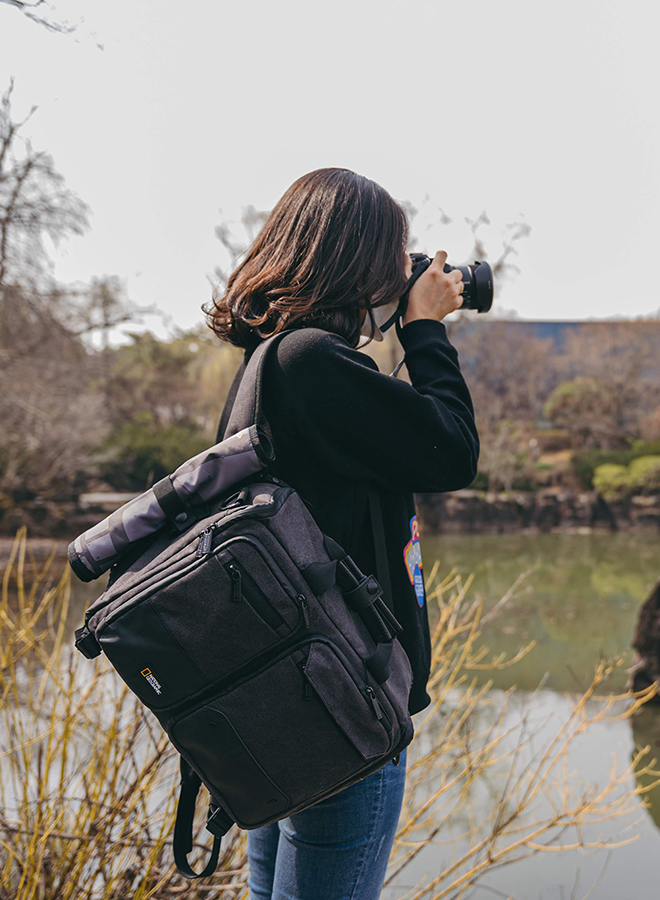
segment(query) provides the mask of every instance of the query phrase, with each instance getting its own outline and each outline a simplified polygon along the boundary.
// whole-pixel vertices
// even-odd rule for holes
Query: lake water
[[[531,652],[511,668],[483,675],[493,680],[498,697],[504,702],[504,692],[514,684],[518,688],[509,706],[505,725],[515,728],[523,719],[536,729],[537,750],[552,740],[577,698],[589,684],[598,659],[623,655],[625,660],[606,685],[613,693],[624,689],[633,656],[629,646],[639,608],[660,575],[660,538],[650,535],[598,535],[477,535],[422,537],[423,562],[427,573],[438,558],[440,579],[454,567],[463,577],[475,573],[469,594],[482,599],[485,611],[493,607],[523,571],[532,570],[511,600],[483,630],[483,641],[494,654],[505,652],[509,657],[532,640],[536,642]],[[495,871],[464,896],[477,900],[510,897],[517,900],[636,900],[657,897],[660,848],[660,789],[650,794],[651,808],[634,818],[622,838],[640,835],[636,843],[611,851],[543,853]],[[605,783],[614,761],[620,771],[630,760],[636,744],[651,744],[660,759],[660,709],[648,708],[632,719],[601,724],[581,735],[570,748],[567,768],[585,783]],[[383,895],[383,900],[398,900],[427,873],[434,875],[461,850],[461,838],[447,829]],[[487,816],[492,799],[487,790],[471,794],[472,817]],[[618,834],[620,826],[603,824],[588,835],[593,840]]]
[[[425,536],[421,538],[425,571],[429,573],[436,558],[441,579],[454,568],[464,577],[475,573],[469,596],[482,598],[485,611],[493,607],[523,571],[531,570],[513,598],[483,630],[483,641],[493,653],[515,654],[520,647],[536,641],[534,649],[511,669],[483,674],[494,681],[492,716],[512,684],[518,688],[508,707],[506,723],[514,728],[525,719],[537,728],[537,742],[550,741],[578,695],[588,686],[598,659],[624,655],[625,662],[608,683],[608,691],[623,691],[632,657],[629,647],[638,609],[660,574],[660,537],[651,535],[501,535]],[[641,835],[634,844],[614,851],[543,853],[488,874],[466,897],[481,900],[500,897],[527,900],[631,900],[656,897],[660,851],[660,790],[651,795],[651,807],[624,836]],[[602,724],[580,736],[569,751],[569,769],[586,782],[604,782],[614,759],[621,769],[629,760],[636,744],[653,744],[660,759],[660,709],[648,709],[633,719]],[[460,822],[429,845],[400,878],[383,892],[383,900],[398,900],[424,876],[435,876],[460,848]],[[98,595],[98,586],[74,583],[76,617]],[[474,790],[472,816],[486,816],[491,801],[488,791]],[[593,838],[618,833],[618,826],[608,831],[605,824]]]

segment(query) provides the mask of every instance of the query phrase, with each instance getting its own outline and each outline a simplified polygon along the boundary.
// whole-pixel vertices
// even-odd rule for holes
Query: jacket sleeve
[[[277,391],[278,421],[282,439],[295,442],[297,451],[348,478],[378,482],[384,489],[420,492],[446,492],[468,486],[476,476],[479,444],[470,394],[459,367],[457,352],[448,340],[444,324],[434,320],[415,320],[399,330],[412,385],[379,371],[371,357],[351,347],[341,336],[316,329],[303,340],[284,341],[277,349],[277,372],[270,388]]]

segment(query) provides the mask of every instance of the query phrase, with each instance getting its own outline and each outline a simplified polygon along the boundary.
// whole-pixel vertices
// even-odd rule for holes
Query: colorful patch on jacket
[[[422,569],[422,558],[419,537],[419,528],[416,514],[410,519],[411,538],[404,548],[404,559],[409,578],[414,587],[418,605],[422,608],[425,599],[424,584]]]

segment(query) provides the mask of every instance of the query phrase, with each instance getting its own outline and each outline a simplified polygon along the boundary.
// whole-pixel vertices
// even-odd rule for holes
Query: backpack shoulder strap
[[[217,430],[215,443],[219,443],[223,440],[231,412],[239,386],[246,369],[246,363],[244,359],[239,366],[229,389],[218,426]]]
[[[176,866],[181,873],[191,879],[207,877],[213,874],[217,866],[221,845],[221,838],[229,829],[234,822],[223,810],[224,820],[220,828],[216,827],[209,829],[213,835],[213,845],[209,859],[202,872],[197,872],[192,869],[187,858],[193,847],[193,827],[197,797],[202,784],[201,778],[182,756],[180,762],[181,781],[179,797],[177,808],[173,842],[173,848]]]
[[[376,555],[376,572],[378,580],[383,590],[385,603],[394,615],[394,601],[392,590],[386,544],[382,507],[378,492],[371,484],[368,489],[368,501],[370,517]]]
[[[253,351],[247,363],[243,361],[237,371],[229,391],[218,429],[217,442],[255,424],[261,428],[272,443],[272,433],[263,409],[263,375],[265,363],[272,350],[286,334],[299,329],[289,328],[261,341]]]
[[[273,445],[272,434],[263,409],[263,392],[262,385],[265,362],[272,348],[288,333],[297,329],[290,328],[282,331],[258,344],[247,363],[243,362],[239,368],[232,383],[219,425],[217,439],[219,441],[253,424],[259,425]],[[381,503],[377,490],[369,484],[367,488],[367,500],[376,554],[377,577],[383,590],[385,603],[392,614],[394,605],[390,576]]]

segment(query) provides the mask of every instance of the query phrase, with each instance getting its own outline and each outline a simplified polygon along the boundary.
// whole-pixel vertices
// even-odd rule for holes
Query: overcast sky
[[[57,275],[66,281],[113,273],[126,280],[130,296],[141,304],[155,303],[182,328],[200,324],[214,266],[227,264],[213,230],[220,221],[235,219],[247,204],[268,210],[296,177],[320,166],[347,166],[379,182],[395,196],[421,209],[413,228],[422,251],[447,250],[454,265],[468,260],[472,240],[467,222],[486,211],[492,224],[481,232],[491,259],[496,259],[507,224],[524,220],[531,228],[514,259],[521,272],[500,285],[495,306],[524,318],[565,319],[648,315],[660,312],[655,260],[658,241],[658,6],[637,0],[558,0],[548,5],[521,0],[432,2],[428,0],[334,0],[330,3],[203,0],[190,4],[167,0],[59,0],[57,15],[80,25],[73,36],[50,33],[5,4],[0,4],[0,89],[15,75],[15,115],[39,105],[26,130],[37,148],[50,151],[67,182],[92,209],[91,232],[69,240],[57,254]],[[438,207],[453,221],[442,226]]]

